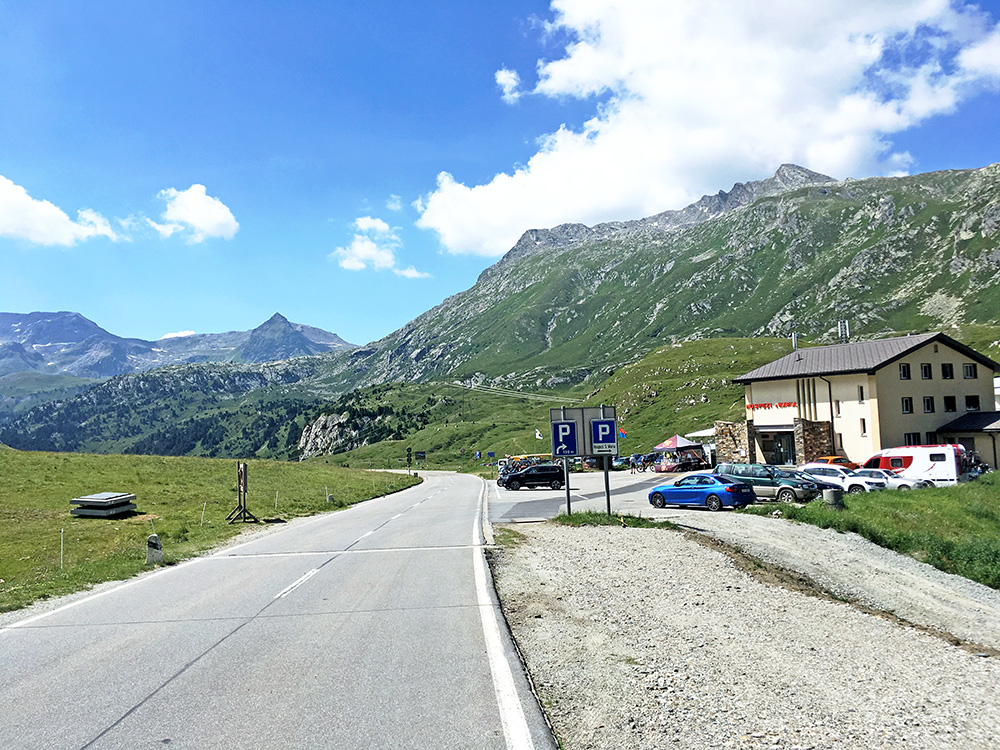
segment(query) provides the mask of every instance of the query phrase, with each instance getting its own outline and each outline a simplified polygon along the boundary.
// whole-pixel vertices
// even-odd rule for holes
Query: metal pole
[[[604,474],[606,498],[607,510],[607,515],[611,516],[611,501],[609,479],[609,468],[610,458],[606,454],[604,457]]]
[[[570,485],[568,463],[568,458],[564,457],[563,459],[564,477],[566,481],[566,511],[567,515],[571,515],[571,504]]]

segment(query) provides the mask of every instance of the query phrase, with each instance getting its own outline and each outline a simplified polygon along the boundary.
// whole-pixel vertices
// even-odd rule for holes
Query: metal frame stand
[[[238,462],[237,473],[237,507],[226,517],[231,525],[237,521],[258,523],[260,521],[246,508],[247,496],[247,475],[248,471],[247,464],[242,462]]]

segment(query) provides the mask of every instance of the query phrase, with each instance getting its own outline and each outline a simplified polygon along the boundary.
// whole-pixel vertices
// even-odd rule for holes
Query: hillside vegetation
[[[371,412],[364,389],[394,383],[425,385],[443,382],[558,398],[598,393],[608,379],[663,346],[705,340],[786,338],[795,331],[814,343],[830,343],[841,319],[849,319],[854,339],[941,330],[1000,361],[1000,164],[980,169],[837,182],[786,164],[771,182],[749,183],[678,212],[591,228],[575,225],[530,231],[470,289],[453,296],[385,338],[364,347],[263,365],[188,365],[117,377],[80,395],[39,406],[0,430],[0,440],[24,449],[292,458],[301,448],[301,432],[323,415],[332,436],[325,451],[351,449],[379,440],[402,440],[453,413],[425,403],[429,395],[402,396],[393,414]],[[729,343],[698,362],[713,374],[691,386],[683,380],[649,388],[617,386],[603,395],[604,403],[619,403],[641,440],[706,425],[714,418],[743,417],[725,398],[722,381],[744,372],[737,349],[754,352],[757,345]],[[517,441],[499,432],[483,436],[481,423],[460,441],[506,445]],[[503,414],[487,403],[481,421],[503,424],[519,409],[517,396]],[[645,401],[658,421],[648,434],[633,409]],[[655,393],[685,392],[683,401],[653,406]]]

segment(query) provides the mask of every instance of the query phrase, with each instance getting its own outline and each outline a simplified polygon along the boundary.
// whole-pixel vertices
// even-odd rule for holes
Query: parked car
[[[825,477],[814,476],[801,471],[797,469],[781,469],[784,473],[794,478],[808,482],[812,481],[816,484],[820,492],[830,489],[837,490],[842,490],[842,486],[838,483],[832,481]]]
[[[754,502],[755,496],[750,485],[726,477],[709,474],[692,474],[677,479],[674,483],[656,486],[650,492],[648,496],[650,504],[660,509],[668,505],[692,505],[704,507],[713,511],[717,511],[724,507],[742,508]]]
[[[860,476],[850,470],[838,465],[819,463],[809,463],[799,467],[801,471],[827,481],[839,483],[842,489],[848,493],[855,494],[877,490],[886,489],[886,481],[865,476]]]
[[[854,471],[856,475],[868,477],[884,481],[888,489],[895,489],[906,490],[919,488],[933,486],[931,483],[923,480],[903,477],[897,475],[890,471],[881,469],[871,469],[864,468]]]
[[[853,470],[860,468],[860,464],[851,461],[844,456],[834,455],[817,457],[808,463],[821,463],[837,465]]]
[[[516,471],[511,472],[503,477],[497,482],[507,489],[516,491],[522,487],[548,487],[555,490],[561,489],[565,484],[565,477],[562,466],[551,464],[539,464]]]
[[[630,467],[630,458],[628,457],[618,456],[613,459],[611,463],[611,470],[617,471],[622,470],[628,470]]]
[[[735,481],[749,484],[757,497],[777,500],[783,502],[809,502],[822,492],[813,479],[806,480],[790,476],[777,466],[755,463],[729,463],[725,462],[717,465],[713,470],[713,474],[729,477]]]

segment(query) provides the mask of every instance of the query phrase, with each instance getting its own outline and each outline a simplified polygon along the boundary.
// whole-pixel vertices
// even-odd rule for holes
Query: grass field
[[[946,572],[962,576],[1000,590],[1000,473],[993,472],[974,482],[957,486],[910,491],[885,491],[844,496],[844,510],[835,510],[819,499],[803,506],[781,505],[782,512],[786,518],[840,531],[856,533],[879,545],[913,557]],[[768,514],[774,511],[774,504],[752,506],[744,512]]]
[[[39,599],[69,593],[101,582],[127,578],[145,569],[147,536],[155,531],[162,542],[165,563],[171,564],[211,548],[243,531],[249,524],[229,524],[225,518],[236,506],[236,460],[27,452],[0,450],[0,612],[21,608]],[[403,474],[340,468],[324,462],[290,463],[258,460],[248,462],[248,509],[265,523],[279,523],[294,517],[324,512],[399,490],[420,481]],[[137,515],[118,519],[78,518],[70,515],[70,499],[103,491],[127,492],[136,494]]]

